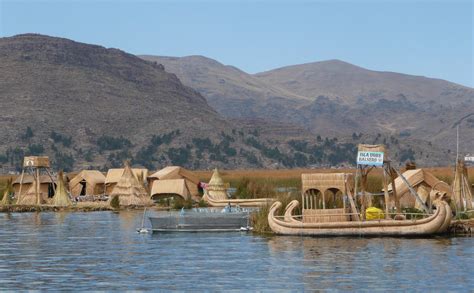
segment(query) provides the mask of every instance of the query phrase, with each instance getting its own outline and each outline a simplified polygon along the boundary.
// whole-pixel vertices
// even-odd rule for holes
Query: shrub
[[[59,152],[55,152],[55,158],[53,162],[55,169],[60,169],[66,171],[64,172],[69,172],[73,170],[73,168],[75,161],[72,155],[70,154],[63,153]]]
[[[119,209],[120,207],[120,200],[118,195],[117,195],[113,197],[110,203],[110,206],[114,209]]]
[[[208,207],[208,206],[207,202],[201,199],[198,203],[198,207]]]
[[[121,136],[117,138],[117,137],[102,135],[97,141],[97,145],[99,146],[100,150],[118,150],[131,147],[132,143],[131,145],[131,141]]]
[[[44,149],[43,145],[39,144],[30,144],[28,147],[27,153],[25,154],[29,155],[33,155],[33,156],[42,154],[43,152],[44,154]]]
[[[173,209],[182,209],[182,208],[186,209],[190,209],[193,207],[193,203],[191,199],[189,199],[185,200],[179,197],[180,198],[175,198],[175,199],[173,203]]]
[[[21,139],[24,140],[28,140],[34,136],[34,134],[30,126],[28,126],[25,131],[25,133],[21,135]]]
[[[260,208],[257,213],[254,213],[251,218],[252,227],[254,232],[261,233],[270,233],[272,232],[269,226],[268,221],[268,214],[270,210],[271,205],[267,205]],[[284,214],[286,206],[293,200],[300,200],[298,193],[288,193],[284,194],[279,194],[274,200],[282,202],[282,207],[278,210],[278,215],[282,216]],[[301,211],[300,206],[294,210],[294,215],[300,215]]]

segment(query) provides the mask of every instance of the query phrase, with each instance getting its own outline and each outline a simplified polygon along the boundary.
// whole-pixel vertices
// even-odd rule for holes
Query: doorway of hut
[[[81,186],[80,196],[85,196],[86,194],[87,186],[85,185],[87,185],[85,180],[84,180],[80,182]]]
[[[48,186],[48,198],[53,198],[55,193],[55,190],[57,185],[54,183],[49,183]]]

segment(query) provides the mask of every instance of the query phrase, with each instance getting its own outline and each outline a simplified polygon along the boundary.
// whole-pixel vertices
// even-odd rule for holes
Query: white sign
[[[467,162],[474,162],[474,155],[467,155],[469,156],[465,156],[464,160]]]
[[[384,153],[382,152],[361,151],[360,151],[358,153],[357,160],[357,164],[360,165],[381,166],[383,165],[384,155]]]

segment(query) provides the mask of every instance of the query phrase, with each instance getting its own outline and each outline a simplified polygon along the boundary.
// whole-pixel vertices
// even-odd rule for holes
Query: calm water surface
[[[310,291],[320,289],[352,290],[356,289],[435,290],[455,290],[468,291],[474,289],[474,238],[397,239],[393,238],[326,238],[322,239],[278,236],[268,237],[244,233],[187,233],[142,235],[135,232],[135,228],[140,226],[142,212],[95,212],[90,213],[24,213],[0,214],[0,290],[18,289],[23,290],[155,290],[159,289],[200,291],[205,290],[275,290]]]

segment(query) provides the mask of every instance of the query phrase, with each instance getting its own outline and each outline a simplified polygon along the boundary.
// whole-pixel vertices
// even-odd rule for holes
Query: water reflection
[[[312,291],[322,289],[354,290],[358,289],[379,290],[391,289],[402,290],[424,289],[429,290],[467,290],[474,280],[472,261],[474,253],[472,238],[401,239],[393,238],[322,238],[263,236],[241,233],[187,233],[142,235],[135,232],[135,228],[141,226],[142,212],[125,212],[0,214],[0,290],[146,290],[169,289],[194,291],[213,290],[221,291],[237,289],[253,291],[266,289],[273,290]]]

